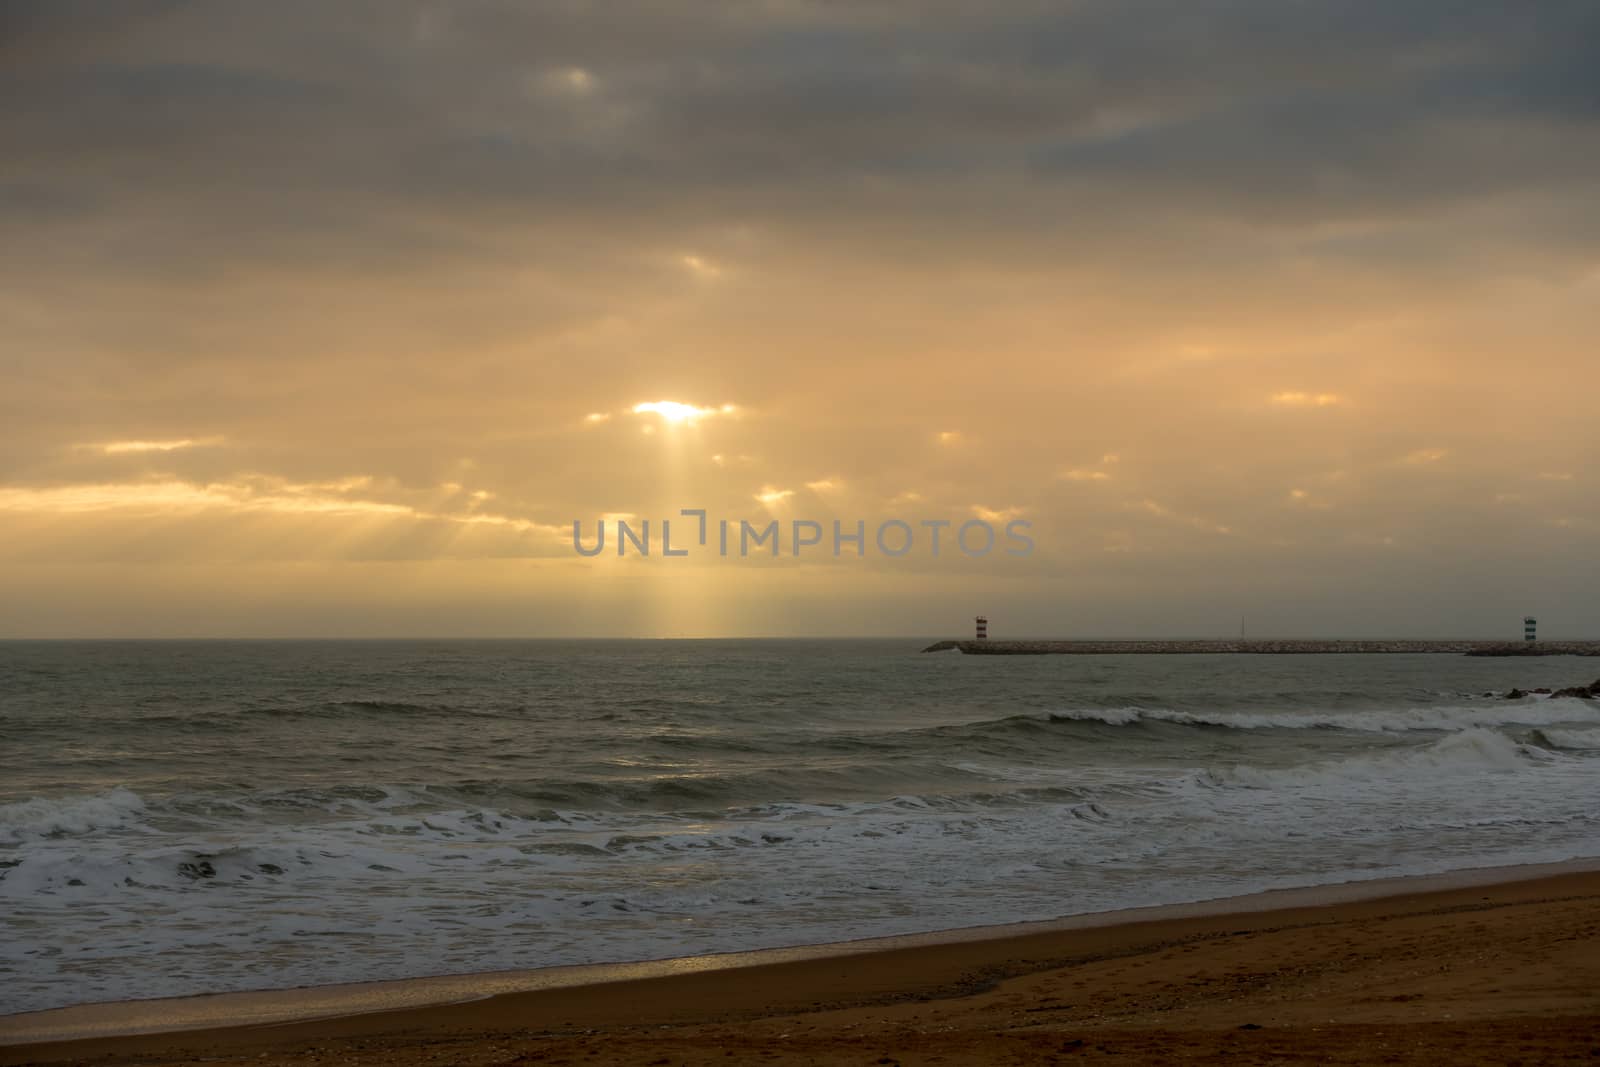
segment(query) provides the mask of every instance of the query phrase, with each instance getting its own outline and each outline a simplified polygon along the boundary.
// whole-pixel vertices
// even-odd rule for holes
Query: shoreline
[[[983,926],[835,943],[619,964],[588,965],[84,1005],[0,1017],[0,1064],[106,1057],[213,1055],[235,1050],[253,1055],[312,1042],[414,1041],[537,1030],[550,1034],[597,1027],[632,1033],[640,1024],[640,999],[658,1005],[645,1015],[658,1027],[944,1000],[1030,974],[1046,962],[1117,958],[1135,947],[1204,941],[1226,933],[1244,935],[1420,909],[1426,913],[1534,902],[1577,894],[1590,902],[1590,918],[1600,916],[1600,856],[1552,864],[1461,869],[1444,873],[1354,881],[996,926]]]

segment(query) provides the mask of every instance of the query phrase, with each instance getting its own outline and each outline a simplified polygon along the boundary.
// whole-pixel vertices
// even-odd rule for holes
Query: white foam
[[[1519,743],[1494,730],[1479,727],[1452,734],[1424,746],[1382,750],[1304,766],[1269,768],[1239,765],[1203,771],[1197,780],[1202,784],[1216,786],[1243,785],[1251,788],[1300,789],[1316,784],[1355,783],[1374,788],[1381,780],[1401,778],[1414,782],[1426,778],[1460,779],[1465,774],[1488,772],[1519,772],[1535,769],[1539,763],[1553,758],[1553,754],[1532,745]]]
[[[1256,713],[1252,712],[1191,712],[1160,708],[1131,707],[1116,709],[1067,709],[1048,713],[1051,719],[1106,723],[1119,726],[1142,722],[1158,722],[1239,729],[1340,729],[1364,732],[1461,731],[1490,726],[1536,726],[1593,722],[1600,726],[1600,710],[1592,704],[1572,697],[1528,702],[1504,701],[1494,704],[1361,711]]]
[[[1570,750],[1600,750],[1600,728],[1590,729],[1567,729],[1543,728],[1537,732],[1548,744],[1556,748]]]
[[[1525,744],[1487,727],[1462,727],[1442,735],[1222,737],[1229,749],[1278,759],[1340,756],[1297,765],[1243,765],[1200,771],[1188,745],[1157,744],[1162,762],[1013,767],[1028,789],[978,795],[892,795],[847,803],[776,801],[699,818],[656,812],[567,811],[526,816],[417,790],[357,790],[369,798],[279,807],[261,796],[186,796],[183,805],[122,791],[0,808],[25,834],[7,854],[16,864],[0,871],[0,908],[13,920],[7,1007],[15,1011],[79,1001],[568,963],[626,960],[954,927],[981,919],[994,922],[1495,862],[1537,862],[1600,853],[1594,758]]]
[[[0,844],[18,844],[26,841],[126,827],[138,820],[146,808],[143,799],[129,789],[118,787],[105,792],[86,796],[59,798],[37,798],[0,806]]]

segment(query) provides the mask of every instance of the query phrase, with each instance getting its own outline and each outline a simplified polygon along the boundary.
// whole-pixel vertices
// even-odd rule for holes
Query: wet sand
[[[77,1062],[312,1064],[910,1064],[1119,1062],[1600,1064],[1600,872],[1586,870],[1537,878],[1260,910],[1197,909],[1156,918],[951,941],[506,994],[468,1002],[289,1023],[0,1046],[0,1063]]]

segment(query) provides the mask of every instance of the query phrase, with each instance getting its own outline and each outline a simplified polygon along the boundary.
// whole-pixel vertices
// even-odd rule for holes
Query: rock
[[[1525,691],[1515,687],[1505,694],[1505,699],[1518,699],[1533,695],[1547,695],[1553,698],[1573,697],[1583,699],[1600,699],[1600,678],[1586,686],[1582,685],[1552,690],[1547,687],[1540,687]],[[1484,696],[1493,696],[1487,692]]]

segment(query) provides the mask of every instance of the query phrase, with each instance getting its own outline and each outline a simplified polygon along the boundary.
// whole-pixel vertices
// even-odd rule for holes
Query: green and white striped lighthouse
[[[1532,642],[1536,640],[1536,629],[1537,621],[1535,617],[1531,616],[1524,617],[1524,637],[1526,642]]]

